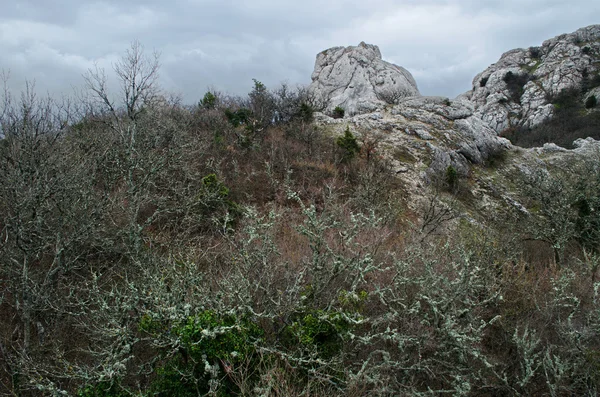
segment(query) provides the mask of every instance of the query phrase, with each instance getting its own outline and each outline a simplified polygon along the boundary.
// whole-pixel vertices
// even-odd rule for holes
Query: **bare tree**
[[[134,41],[121,59],[114,66],[114,70],[119,80],[121,88],[121,101],[125,109],[127,117],[133,121],[137,119],[143,106],[152,102],[157,99],[159,92],[157,81],[159,77],[158,73],[160,66],[159,62],[160,54],[156,51],[149,57],[144,52],[144,47],[138,41]],[[119,107],[108,93],[106,72],[96,66],[95,70],[89,70],[84,76],[88,88],[95,93],[97,97],[107,110],[116,115]]]
[[[122,209],[127,215],[130,239],[134,246],[139,248],[141,231],[146,223],[152,221],[156,212],[151,214],[140,224],[139,214],[144,206],[149,204],[146,193],[152,184],[152,178],[164,167],[165,157],[153,156],[152,149],[158,139],[153,133],[162,133],[156,129],[160,122],[159,112],[147,112],[154,109],[162,97],[158,83],[159,53],[155,51],[149,56],[145,54],[144,48],[138,41],[134,41],[124,55],[113,67],[120,86],[120,91],[116,96],[110,95],[106,71],[97,67],[84,75],[85,82],[92,95],[89,105],[92,114],[98,114],[102,121],[104,115],[109,114],[109,125],[120,137],[120,143],[111,149],[116,151],[115,156],[124,159],[119,164],[122,180],[125,184],[127,197]]]
[[[411,96],[410,91],[404,88],[390,87],[376,92],[377,98],[387,103],[387,104],[394,105],[399,103],[401,99],[406,97]]]

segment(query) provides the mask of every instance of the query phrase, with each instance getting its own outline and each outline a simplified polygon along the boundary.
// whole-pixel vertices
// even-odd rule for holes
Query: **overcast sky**
[[[378,45],[385,60],[405,67],[413,74],[422,94],[453,97],[469,89],[474,76],[499,59],[502,53],[513,48],[540,45],[544,40],[600,21],[600,0],[358,0],[354,1],[334,0],[245,0],[0,0],[0,70],[10,70],[10,87],[19,90],[26,80],[35,80],[38,91],[69,94],[73,88],[83,86],[82,74],[96,63],[109,70],[134,40],[140,40],[148,53],[155,49],[161,53],[160,82],[167,91],[181,94],[187,103],[197,102],[209,86],[234,94],[245,94],[251,89],[253,77],[273,88],[283,82],[309,84],[316,53],[333,46],[357,45],[361,41]]]

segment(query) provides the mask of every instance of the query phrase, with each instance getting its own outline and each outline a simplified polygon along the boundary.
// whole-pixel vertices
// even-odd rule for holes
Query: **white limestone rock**
[[[328,104],[327,111],[331,111],[338,106],[342,107],[348,116],[363,113],[373,112],[387,104],[381,98],[387,94],[395,94],[397,98],[420,95],[416,83],[410,72],[399,66],[383,61],[379,47],[361,42],[358,46],[342,47],[333,47],[318,54],[316,60],[311,84],[309,89],[315,96],[325,99]]]
[[[471,90],[460,97],[470,99],[475,105],[475,114],[485,121],[498,133],[510,127],[519,126],[534,127],[551,117],[554,110],[548,99],[558,94],[564,89],[579,88],[586,75],[589,79],[600,72],[600,25],[593,25],[578,30],[573,33],[561,35],[546,41],[541,46],[528,49],[517,49],[506,52],[499,60],[474,78]],[[512,91],[506,81],[508,72],[512,73],[514,83]]]

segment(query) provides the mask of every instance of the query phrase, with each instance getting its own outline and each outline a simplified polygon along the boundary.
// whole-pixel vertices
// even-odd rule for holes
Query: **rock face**
[[[402,173],[407,177],[416,180],[436,175],[443,175],[449,165],[453,166],[461,175],[467,175],[472,165],[483,164],[490,159],[512,148],[509,141],[498,136],[487,124],[474,114],[475,110],[471,102],[464,99],[451,101],[442,97],[425,97],[421,96],[401,99],[398,104],[384,109],[380,111],[337,120],[324,115],[318,115],[317,122],[330,125],[336,133],[342,134],[346,126],[360,136],[370,135],[375,136],[386,157],[393,163],[397,173]]]
[[[333,47],[318,54],[316,60],[311,84],[309,88],[312,93],[328,102],[328,112],[339,105],[349,115],[374,111],[386,103],[393,103],[404,97],[420,95],[416,83],[410,72],[399,66],[383,61],[379,48],[362,42],[358,46],[342,47]]]
[[[336,47],[318,54],[310,90],[328,102],[327,112],[316,114],[316,122],[327,131],[335,135],[343,134],[347,128],[376,154],[390,165],[407,190],[408,195],[418,209],[430,186],[441,186],[452,166],[462,182],[462,189],[467,189],[475,207],[484,212],[514,208],[527,215],[527,209],[520,204],[508,186],[512,186],[515,174],[527,174],[541,168],[555,167],[583,156],[597,156],[600,151],[600,142],[590,138],[574,141],[575,149],[569,150],[550,143],[540,148],[524,149],[514,146],[506,139],[499,136],[499,132],[513,126],[535,126],[554,114],[553,99],[565,89],[577,89],[577,97],[584,102],[593,95],[600,100],[600,25],[589,27],[545,41],[542,46],[509,51],[496,63],[475,77],[472,90],[454,99],[420,96],[413,78],[407,70],[383,61],[378,47],[362,43],[356,47]],[[335,119],[326,115],[336,106],[344,107],[348,117]],[[384,95],[391,92],[400,93],[392,99]]]
[[[578,30],[574,33],[561,35],[546,41],[539,47],[532,47],[528,49],[517,49],[506,52],[499,60],[474,78],[472,91],[464,95],[475,104],[476,114],[489,124],[498,133],[509,127],[518,126],[532,127],[552,116],[554,108],[550,100],[565,89],[574,88],[581,89],[586,93],[594,89],[595,84],[600,85],[600,25],[593,25]]]

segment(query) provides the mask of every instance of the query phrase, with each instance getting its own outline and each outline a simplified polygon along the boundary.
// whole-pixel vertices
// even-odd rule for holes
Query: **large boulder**
[[[361,42],[358,46],[340,47],[333,47],[318,54],[316,60],[311,84],[309,88],[314,95],[327,101],[328,106],[327,110],[331,111],[336,107],[342,107],[348,115],[371,112],[387,103],[396,103],[403,97],[419,95],[417,85],[412,75],[406,69],[382,60],[381,52],[377,46]]]
[[[474,102],[477,114],[498,133],[508,128],[520,126],[531,127],[541,123],[553,115],[554,107],[551,101],[563,90],[573,88],[586,92],[593,89],[595,84],[600,85],[600,25],[593,25],[578,30],[573,33],[561,35],[546,41],[539,47],[511,50],[502,55],[500,60],[475,77],[473,81],[472,91],[464,95]]]

